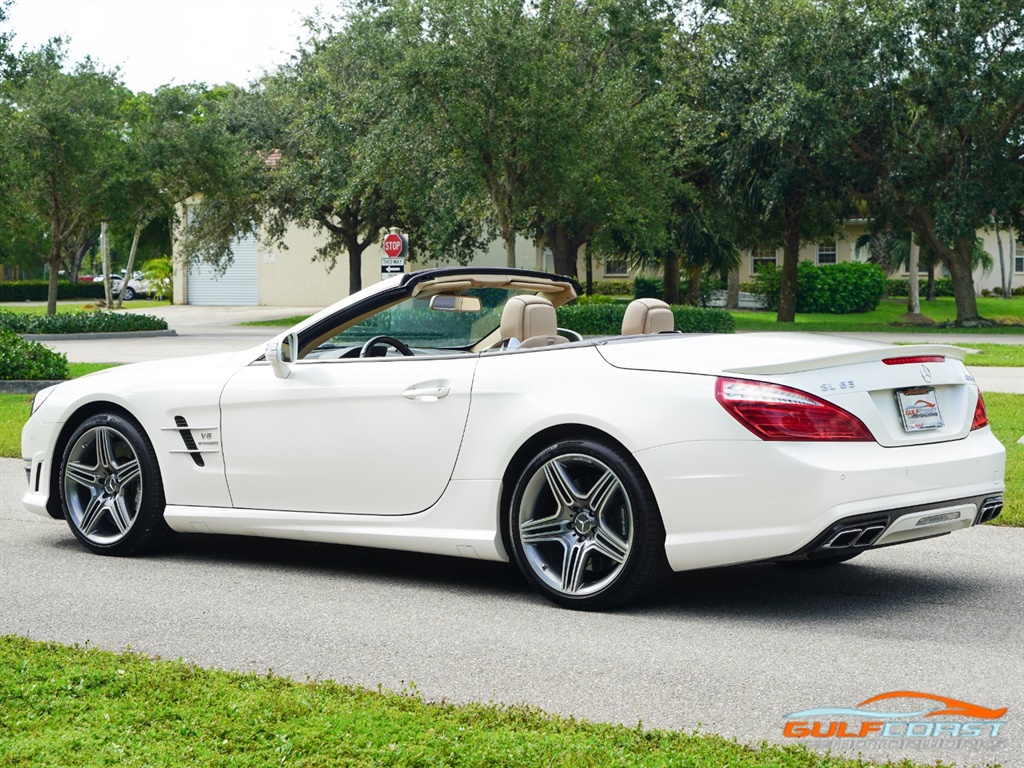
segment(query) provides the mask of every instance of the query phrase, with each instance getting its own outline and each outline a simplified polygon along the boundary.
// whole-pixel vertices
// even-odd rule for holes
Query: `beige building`
[[[348,269],[343,259],[331,270],[325,262],[313,258],[324,236],[312,230],[293,227],[286,236],[285,247],[272,246],[253,238],[235,243],[233,263],[222,274],[204,265],[194,265],[187,269],[176,267],[174,278],[174,299],[176,303],[216,305],[326,306],[348,295]],[[799,258],[819,264],[867,260],[867,248],[857,249],[856,241],[867,229],[868,221],[852,220],[846,224],[842,238],[819,243],[804,244]],[[549,250],[521,237],[517,243],[517,267],[552,271],[553,259]],[[750,281],[761,265],[769,263],[781,264],[782,248],[765,248],[743,253],[740,271],[740,282]],[[980,269],[974,274],[977,293],[1000,286],[997,243],[994,231],[981,232],[985,249],[993,256],[997,267],[986,275]],[[1024,248],[1008,231],[1001,234],[1008,266],[1013,271],[1013,287],[1024,285]],[[382,279],[381,262],[385,255],[379,243],[365,250],[362,259],[362,282],[366,286]],[[628,279],[631,275],[624,261],[594,260],[593,279]],[[473,264],[481,266],[505,266],[506,260],[503,242],[495,241],[474,259]],[[438,265],[440,261],[406,262],[406,272]],[[577,273],[582,276],[585,270],[582,248]]]

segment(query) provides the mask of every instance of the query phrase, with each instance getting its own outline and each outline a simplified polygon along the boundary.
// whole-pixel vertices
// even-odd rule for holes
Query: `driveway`
[[[532,593],[510,567],[499,564],[338,546],[209,536],[180,537],[161,555],[136,559],[104,558],[85,553],[63,523],[30,515],[17,503],[25,482],[20,461],[3,459],[0,463],[0,632],[185,659],[200,665],[318,678],[403,690],[414,684],[424,698],[533,704],[552,712],[633,725],[714,732],[746,742],[781,741],[785,714],[818,707],[852,706],[883,691],[910,690],[947,696],[992,708],[1009,707],[998,737],[937,744],[929,739],[870,739],[816,744],[875,759],[900,757],[1024,767],[1024,614],[1024,530],[983,527],[928,541],[880,550],[843,565],[813,572],[758,565],[677,574],[670,588],[646,605],[615,613],[591,614],[559,610]]]

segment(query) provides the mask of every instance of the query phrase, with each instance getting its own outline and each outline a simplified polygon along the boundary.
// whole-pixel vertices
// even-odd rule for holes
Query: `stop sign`
[[[404,245],[400,235],[391,233],[385,236],[383,243],[383,249],[386,256],[390,258],[396,258],[402,255]]]

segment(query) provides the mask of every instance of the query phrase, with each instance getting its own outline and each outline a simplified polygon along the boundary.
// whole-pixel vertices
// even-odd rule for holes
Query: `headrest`
[[[514,338],[524,341],[530,337],[555,335],[557,331],[557,319],[556,312],[551,302],[544,297],[527,295],[511,297],[504,307],[500,324],[500,335],[502,339]]]
[[[674,330],[674,317],[670,307],[666,302],[651,298],[634,299],[627,307],[622,322],[621,335],[651,334]]]

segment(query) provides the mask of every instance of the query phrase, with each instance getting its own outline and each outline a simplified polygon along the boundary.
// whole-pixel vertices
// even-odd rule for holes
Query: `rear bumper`
[[[903,448],[885,448],[874,443],[773,443],[758,441],[708,441],[672,444],[638,452],[634,455],[652,485],[666,528],[666,555],[674,571],[789,557],[812,551],[838,523],[851,520],[882,525],[868,546],[882,546],[939,535],[974,525],[980,504],[1003,493],[1005,450],[987,428],[962,440]],[[958,516],[917,525],[919,520],[956,511]]]

